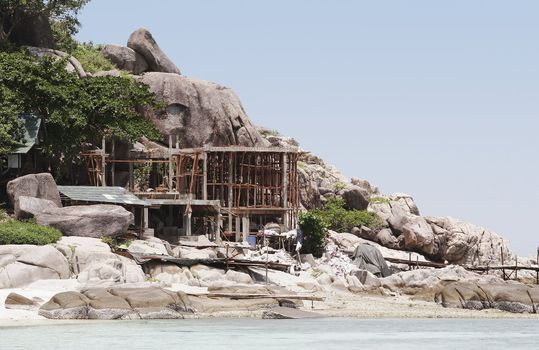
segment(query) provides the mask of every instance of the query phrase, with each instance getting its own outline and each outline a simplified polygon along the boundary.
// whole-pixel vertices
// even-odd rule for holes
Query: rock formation
[[[103,55],[107,58],[113,63],[120,69],[124,70],[136,75],[140,74],[148,70],[148,64],[143,56],[131,48],[119,45],[108,44],[103,47],[102,51]]]
[[[145,28],[140,28],[131,34],[127,42],[127,46],[142,55],[148,64],[151,71],[169,73],[180,74],[180,70],[175,65],[159,47],[154,39],[152,34]]]
[[[99,238],[103,236],[115,236],[127,232],[128,226],[134,222],[134,215],[121,206],[102,204],[94,205],[83,205],[60,208],[52,208],[46,209],[36,215],[36,222],[41,225],[53,227],[61,231],[65,236],[78,236]]]
[[[479,310],[492,308],[515,313],[537,313],[539,309],[539,286],[532,287],[521,284],[497,283],[483,283],[455,282],[448,285],[435,295],[435,300],[445,307],[461,308]]]
[[[41,173],[39,174],[30,174],[17,178],[7,183],[7,193],[10,200],[14,207],[15,216],[18,218],[24,217],[28,213],[21,213],[19,197],[23,196],[47,200],[53,202],[56,206],[61,207],[61,202],[59,193],[55,182],[51,174],[47,173]],[[26,197],[24,204],[25,209],[31,210],[29,206],[34,206],[34,210],[36,205],[43,206],[47,204],[41,203],[30,203]]]
[[[214,83],[192,79],[177,74],[150,72],[143,75],[138,79],[149,86],[151,91],[155,93],[158,99],[166,105],[165,111],[146,111],[146,115],[157,127],[163,135],[163,142],[168,143],[168,135],[179,135],[181,147],[200,147],[204,145],[226,146],[231,145],[254,146],[262,146],[267,145],[246,114],[239,99],[232,90]]]

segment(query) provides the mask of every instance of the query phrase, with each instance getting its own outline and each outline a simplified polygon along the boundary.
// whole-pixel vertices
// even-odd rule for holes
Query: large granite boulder
[[[53,209],[58,207],[57,204],[49,200],[32,197],[24,196],[19,196],[18,201],[18,209],[16,215],[18,219],[27,219],[31,218],[47,209]]]
[[[35,301],[16,293],[12,292],[6,297],[4,304],[6,309],[16,309],[29,310],[37,308],[40,305]]]
[[[20,177],[17,178],[8,182],[6,189],[9,198],[14,207],[15,216],[18,218],[24,217],[28,213],[20,213],[20,207],[19,198],[22,196],[31,197],[48,200],[54,203],[57,207],[61,207],[61,201],[58,189],[53,177],[50,173],[40,173],[38,174],[31,174]]]
[[[484,265],[501,263],[501,255],[503,254],[506,262],[512,259],[512,254],[508,248],[509,243],[496,233],[484,228],[456,219],[448,217],[426,217],[426,221],[430,223],[434,231],[443,232],[445,237],[445,245],[443,258],[451,263],[458,264],[469,264]]]
[[[102,204],[90,205],[73,206],[61,208],[47,209],[36,215],[36,220],[38,224],[53,227],[59,229],[65,236],[78,236],[99,238],[105,236],[115,236],[126,232],[129,226],[134,220],[133,214],[122,207],[114,205]]]
[[[39,309],[39,315],[52,319],[165,319],[182,318],[196,311],[189,297],[182,292],[173,292],[158,288],[93,288],[80,292],[68,292],[58,293]]]
[[[131,48],[119,45],[109,44],[105,45],[101,51],[103,55],[115,64],[118,68],[129,72],[137,75],[145,72],[148,68],[148,64],[142,55],[137,52]]]
[[[436,294],[435,301],[447,307],[470,309],[487,309],[491,308],[516,313],[537,313],[539,305],[539,286],[532,287],[517,283],[476,283],[456,282],[448,285]]]
[[[404,248],[434,257],[438,256],[440,252],[440,245],[443,243],[441,239],[432,229],[431,225],[423,217],[414,215],[412,216],[402,216],[392,217],[390,221],[390,226],[393,232],[396,232],[402,235]]]
[[[181,147],[200,147],[205,145],[224,146],[232,145],[253,146],[263,146],[268,145],[253,125],[244,110],[239,99],[231,89],[210,82],[192,79],[177,74],[149,72],[138,78],[142,82],[148,85],[151,91],[155,93],[158,100],[162,101],[166,107],[164,111],[147,110],[145,114],[156,126],[163,136],[163,142],[168,143],[168,135],[178,135],[182,141]]]
[[[70,277],[70,269],[67,259],[56,249],[50,245],[41,246],[27,245],[4,245],[0,247],[0,288],[9,288],[20,287],[42,279],[65,279]]]
[[[145,281],[145,276],[141,267],[132,260],[113,253],[108,245],[96,238],[71,236],[69,237],[63,236],[56,244],[56,249],[62,253],[66,258],[71,269],[80,282],[87,285],[112,285],[120,283],[136,283]]]
[[[370,197],[370,193],[365,189],[361,187],[354,185],[349,185],[343,189],[338,191],[337,195],[341,196],[344,200],[348,209],[364,210],[368,208]]]
[[[57,60],[67,58],[66,70],[71,73],[75,73],[79,78],[83,78],[87,77],[87,73],[85,72],[83,67],[81,63],[73,56],[61,51],[47,48],[39,47],[28,46],[26,47],[30,54],[36,57],[51,57]]]
[[[161,49],[158,45],[150,32],[144,28],[140,28],[131,34],[128,40],[127,46],[142,55],[148,64],[151,71],[168,73],[181,74],[179,69],[176,66]]]

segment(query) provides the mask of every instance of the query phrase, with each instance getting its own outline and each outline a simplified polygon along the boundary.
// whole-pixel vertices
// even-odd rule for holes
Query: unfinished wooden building
[[[109,155],[105,150],[107,144],[103,143],[102,150],[86,153],[90,183],[97,186],[124,185],[133,193],[148,203],[143,221],[147,227],[154,229],[155,235],[173,242],[183,236],[204,234],[215,240],[246,241],[268,223],[279,224],[283,230],[293,229],[296,225],[299,206],[297,167],[298,149],[247,147],[234,146],[226,147],[208,147],[184,149],[170,147],[167,151],[157,156],[144,154],[131,155],[125,159],[119,159],[115,156],[113,146]],[[141,172],[144,180],[140,182]]]

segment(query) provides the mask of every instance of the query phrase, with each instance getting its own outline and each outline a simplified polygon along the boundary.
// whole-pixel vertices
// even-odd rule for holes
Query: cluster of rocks
[[[107,236],[114,236],[125,233],[134,220],[133,214],[121,206],[102,204],[62,207],[60,196],[57,186],[51,174],[47,173],[31,174],[19,177],[7,183],[7,192],[14,209],[16,219],[25,219],[34,218],[38,224],[57,228],[66,236],[100,237]]]
[[[496,309],[516,313],[539,313],[539,287],[533,287],[518,283],[482,283],[460,282],[455,282],[448,285],[435,295],[435,301],[446,307],[460,308],[477,310],[488,309]]]
[[[208,81],[193,79],[180,74],[180,70],[161,49],[148,29],[140,28],[131,34],[127,42],[127,46],[110,44],[103,47],[102,54],[116,65],[118,69],[93,73],[85,72],[79,60],[61,51],[42,47],[28,47],[29,52],[36,56],[49,56],[57,58],[68,57],[67,70],[76,74],[81,78],[107,76],[120,76],[120,70],[132,75],[137,80],[147,85],[165,107],[160,110],[145,109],[142,113],[153,122],[162,135],[162,143],[168,145],[169,135],[173,135],[173,142],[180,141],[182,147],[200,147],[205,145],[226,146],[231,145],[254,146],[266,146],[270,145],[260,134],[247,115],[237,95],[229,88]]]
[[[168,319],[185,318],[185,315],[191,315],[195,310],[189,298],[182,292],[174,292],[159,288],[93,288],[79,292],[72,291],[59,293],[39,308],[39,314],[50,319]]]
[[[368,210],[377,214],[386,223],[386,228],[379,231],[362,231],[358,233],[363,237],[394,249],[404,249],[418,252],[434,260],[454,264],[478,265],[500,263],[502,253],[505,257],[506,261],[512,258],[513,254],[509,250],[507,241],[497,234],[484,228],[449,217],[427,217],[421,216],[418,209],[411,196],[400,194],[388,196],[380,196],[369,204]]]
[[[146,278],[140,266],[131,259],[113,253],[110,247],[99,239],[83,237],[63,237],[54,245],[37,246],[31,245],[6,245],[0,246],[0,288],[9,288],[22,287],[38,280],[75,278],[83,285],[89,285],[144,282]]]

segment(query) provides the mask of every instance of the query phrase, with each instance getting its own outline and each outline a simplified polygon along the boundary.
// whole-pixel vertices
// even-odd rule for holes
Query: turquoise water
[[[228,319],[205,319],[201,320],[109,321],[90,321],[86,323],[12,327],[0,328],[0,349],[76,349],[120,349],[124,350],[141,349],[194,349],[198,350],[213,349],[255,350],[260,349],[385,349],[481,349],[485,350],[500,349],[539,349],[539,320],[454,320],[432,319],[372,320],[339,319],[291,320]]]

